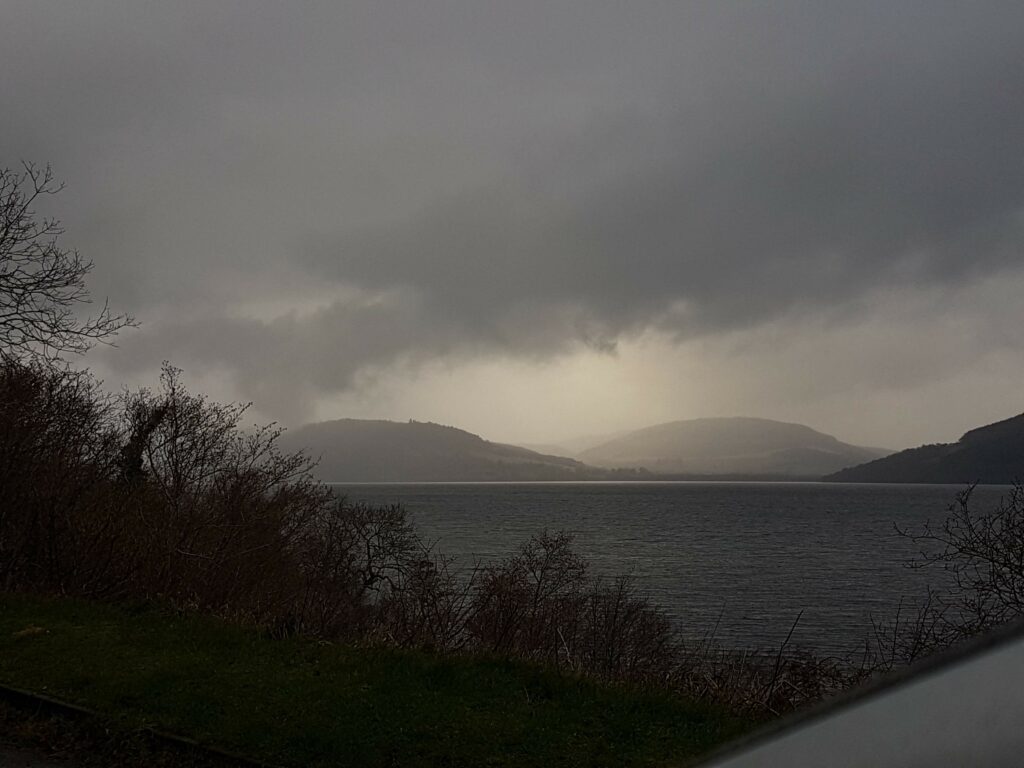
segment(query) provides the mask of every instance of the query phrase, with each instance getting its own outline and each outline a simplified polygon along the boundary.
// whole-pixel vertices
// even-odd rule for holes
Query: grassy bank
[[[323,644],[301,639],[272,639],[251,630],[199,616],[183,616],[149,606],[126,607],[22,596],[0,596],[0,682],[96,709],[127,728],[149,725],[282,765],[306,766],[651,765],[678,764],[739,733],[745,725],[736,718],[663,694],[595,684],[525,664],[500,660],[438,657],[429,653]]]

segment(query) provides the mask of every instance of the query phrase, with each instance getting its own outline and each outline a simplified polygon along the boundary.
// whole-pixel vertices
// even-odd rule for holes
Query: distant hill
[[[962,484],[978,482],[988,484],[1007,484],[1024,479],[1024,413],[1006,420],[968,431],[956,443],[927,445],[893,454],[887,457],[837,472],[825,478],[829,481],[875,483],[939,483]]]
[[[326,482],[537,481],[548,480],[586,480],[636,477],[637,473],[616,473],[588,466],[573,459],[538,453],[524,448],[487,441],[476,435],[456,428],[431,423],[344,419],[311,424],[286,432],[281,439],[282,448],[289,450],[302,449],[321,460],[316,474]]]
[[[735,417],[731,418],[705,418],[667,423],[631,432],[580,453],[579,458],[586,463],[602,467],[643,468],[660,475],[817,477],[885,455],[888,451],[851,445],[803,425],[756,418]]]
[[[578,458],[581,453],[591,448],[604,443],[628,433],[627,430],[614,433],[607,433],[599,435],[587,435],[564,439],[554,443],[523,443],[522,447],[542,453],[574,458]]]

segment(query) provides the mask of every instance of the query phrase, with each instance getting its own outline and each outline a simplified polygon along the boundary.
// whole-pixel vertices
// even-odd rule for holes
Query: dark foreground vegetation
[[[143,605],[114,607],[89,602],[8,596],[0,600],[0,680],[14,686],[39,691],[98,710],[125,728],[154,725],[278,764],[301,766],[330,765],[657,765],[692,756],[740,732],[745,724],[705,706],[688,704],[666,693],[598,684],[525,663],[493,658],[447,657],[410,650],[329,644],[302,638],[278,639],[215,619]]]

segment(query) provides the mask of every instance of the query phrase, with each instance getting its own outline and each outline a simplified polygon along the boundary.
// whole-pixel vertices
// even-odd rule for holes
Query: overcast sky
[[[185,369],[186,381],[220,399],[254,400],[257,417],[291,423],[347,416],[441,421],[507,441],[543,442],[697,416],[754,415],[800,421],[849,441],[895,448],[955,439],[968,428],[1024,410],[1024,2],[861,2],[457,2],[51,2],[4,0],[0,5],[0,165],[49,161],[68,187],[51,205],[68,229],[63,242],[96,261],[92,290],[144,323],[89,360],[111,386],[152,382],[163,358]]]

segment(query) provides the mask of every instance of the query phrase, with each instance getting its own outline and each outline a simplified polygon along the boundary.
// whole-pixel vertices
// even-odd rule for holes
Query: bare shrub
[[[258,622],[289,614],[301,585],[300,541],[331,501],[329,491],[311,478],[312,462],[302,454],[283,454],[275,446],[281,431],[271,426],[240,429],[247,405],[219,405],[184,390],[178,370],[165,364],[158,393],[144,390],[124,396],[125,433],[132,435],[121,454],[122,470],[128,465],[141,482],[130,482],[126,492],[130,494],[133,512],[138,518],[135,546],[145,553],[138,586],[150,594],[194,605],[201,609],[242,614]]]
[[[582,622],[576,626],[570,651],[577,667],[606,679],[625,680],[637,682],[665,682],[671,679],[679,663],[681,646],[670,620],[664,611],[652,604],[647,596],[641,593],[629,575],[621,575],[610,580],[596,579],[587,591],[583,603]]]
[[[475,603],[470,628],[475,643],[489,652],[542,659],[556,664],[561,659],[565,633],[578,623],[587,574],[587,564],[571,548],[572,536],[563,532],[553,534],[546,531],[526,542],[517,553],[498,563],[483,568],[474,598]]]
[[[131,577],[131,567],[126,561],[124,508],[112,481],[119,435],[111,423],[111,404],[90,375],[31,362],[19,362],[10,358],[0,363],[0,554],[0,588],[9,589],[32,585],[48,590],[100,594],[115,591]]]
[[[703,642],[685,650],[679,665],[679,676],[672,686],[691,699],[715,702],[733,711],[756,716],[779,715],[816,702],[846,689],[866,679],[873,670],[868,666],[853,664],[846,660],[822,657],[804,650],[783,648],[781,653],[725,648],[713,642]]]
[[[473,594],[473,608],[467,628],[474,646],[487,652],[532,659],[610,680],[665,684],[675,675],[681,648],[669,618],[642,595],[629,575],[611,579],[590,576],[588,563],[572,549],[572,536],[564,532],[544,532],[528,540],[517,553],[495,564],[481,568],[477,576],[479,582]]]
[[[906,617],[901,610],[892,622],[874,622],[871,640],[878,667],[884,670],[908,663],[1024,615],[1024,487],[1018,482],[990,513],[979,513],[972,507],[973,485],[958,493],[945,518],[937,528],[928,523],[920,531],[896,530],[921,548],[919,554],[907,564],[911,568],[940,570],[945,575],[944,582],[952,581],[952,586],[944,589],[930,588],[921,603]]]
[[[400,576],[400,583],[380,602],[380,624],[387,640],[402,646],[415,647],[447,652],[465,650],[470,647],[471,638],[467,628],[473,616],[474,607],[473,598],[478,570],[473,567],[463,572],[455,568],[453,558],[426,550]]]
[[[302,532],[302,553],[300,560],[304,581],[300,610],[308,629],[320,634],[363,638],[378,635],[388,636],[382,615],[394,611],[400,595],[408,591],[420,562],[428,553],[403,509],[398,506],[375,507],[363,504],[350,504],[341,499],[322,506],[316,516],[306,524]]]
[[[875,672],[885,672],[912,662],[953,645],[970,634],[964,631],[963,623],[954,618],[954,610],[947,596],[929,587],[923,599],[905,611],[902,601],[895,616],[891,621],[871,620],[871,630],[866,642],[866,654],[872,661]]]
[[[939,567],[953,575],[957,589],[952,599],[963,634],[973,634],[1003,623],[1024,614],[1024,486],[1016,484],[991,513],[979,514],[972,509],[971,500],[973,486],[959,493],[939,529],[935,530],[928,526],[921,532],[907,535],[922,548],[920,556],[912,565],[919,568]]]

